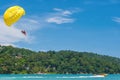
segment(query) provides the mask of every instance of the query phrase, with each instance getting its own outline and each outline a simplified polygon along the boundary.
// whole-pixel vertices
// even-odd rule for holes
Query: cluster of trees
[[[63,74],[70,73],[74,74],[78,73],[91,73],[95,74],[102,73],[120,73],[120,60],[119,58],[109,57],[111,56],[100,55],[92,53],[84,52],[79,52],[67,50],[55,51],[41,52],[43,51],[35,52],[27,49],[19,48],[15,48],[11,46],[0,46],[0,73],[3,74],[24,74],[41,73],[58,73]]]

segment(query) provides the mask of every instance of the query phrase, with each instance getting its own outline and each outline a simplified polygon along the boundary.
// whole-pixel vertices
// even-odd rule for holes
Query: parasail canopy
[[[6,24],[8,26],[10,26],[15,23],[24,15],[25,15],[25,11],[22,7],[18,6],[13,6],[9,8],[5,11],[3,18],[4,18],[5,25]]]

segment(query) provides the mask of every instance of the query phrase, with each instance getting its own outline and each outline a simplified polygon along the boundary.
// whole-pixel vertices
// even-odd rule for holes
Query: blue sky
[[[1,22],[0,27],[1,25],[1,29],[0,36],[1,34],[0,40],[1,38],[0,44],[10,44],[18,47],[22,47],[30,49],[35,51],[39,51],[44,50],[44,51],[53,50],[69,50],[93,52],[100,54],[113,56],[118,57],[120,57],[120,5],[120,0],[4,0],[6,1],[1,1],[0,16],[1,14],[0,20]],[[26,15],[24,16],[16,23],[9,29],[7,27],[2,19],[5,10],[9,7],[14,6],[14,5],[18,5],[24,8],[26,12]],[[27,31],[27,35],[26,37],[20,33],[20,30],[25,30]]]

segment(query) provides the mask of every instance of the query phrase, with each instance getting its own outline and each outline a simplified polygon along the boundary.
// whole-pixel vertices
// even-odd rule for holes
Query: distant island
[[[115,74],[120,73],[120,59],[118,58],[108,56],[104,55],[100,55],[95,53],[87,52],[80,52],[68,50],[54,51],[49,51],[45,52],[41,51],[37,52],[22,48],[18,48],[10,46],[0,46],[0,74],[41,74],[45,73],[66,74],[102,74],[100,73]]]

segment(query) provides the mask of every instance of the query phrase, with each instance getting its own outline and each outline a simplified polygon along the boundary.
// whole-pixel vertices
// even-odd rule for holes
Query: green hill
[[[35,52],[27,49],[21,48],[17,48],[10,46],[0,46],[0,73],[3,74],[20,74],[29,73],[27,74],[36,73],[61,73],[59,74],[65,73],[63,74],[70,73],[74,74],[79,73],[91,73],[95,74],[102,73],[120,73],[120,59],[118,58],[102,55],[94,54],[96,53],[81,52],[71,51],[69,50],[55,51],[41,52],[43,51]]]

